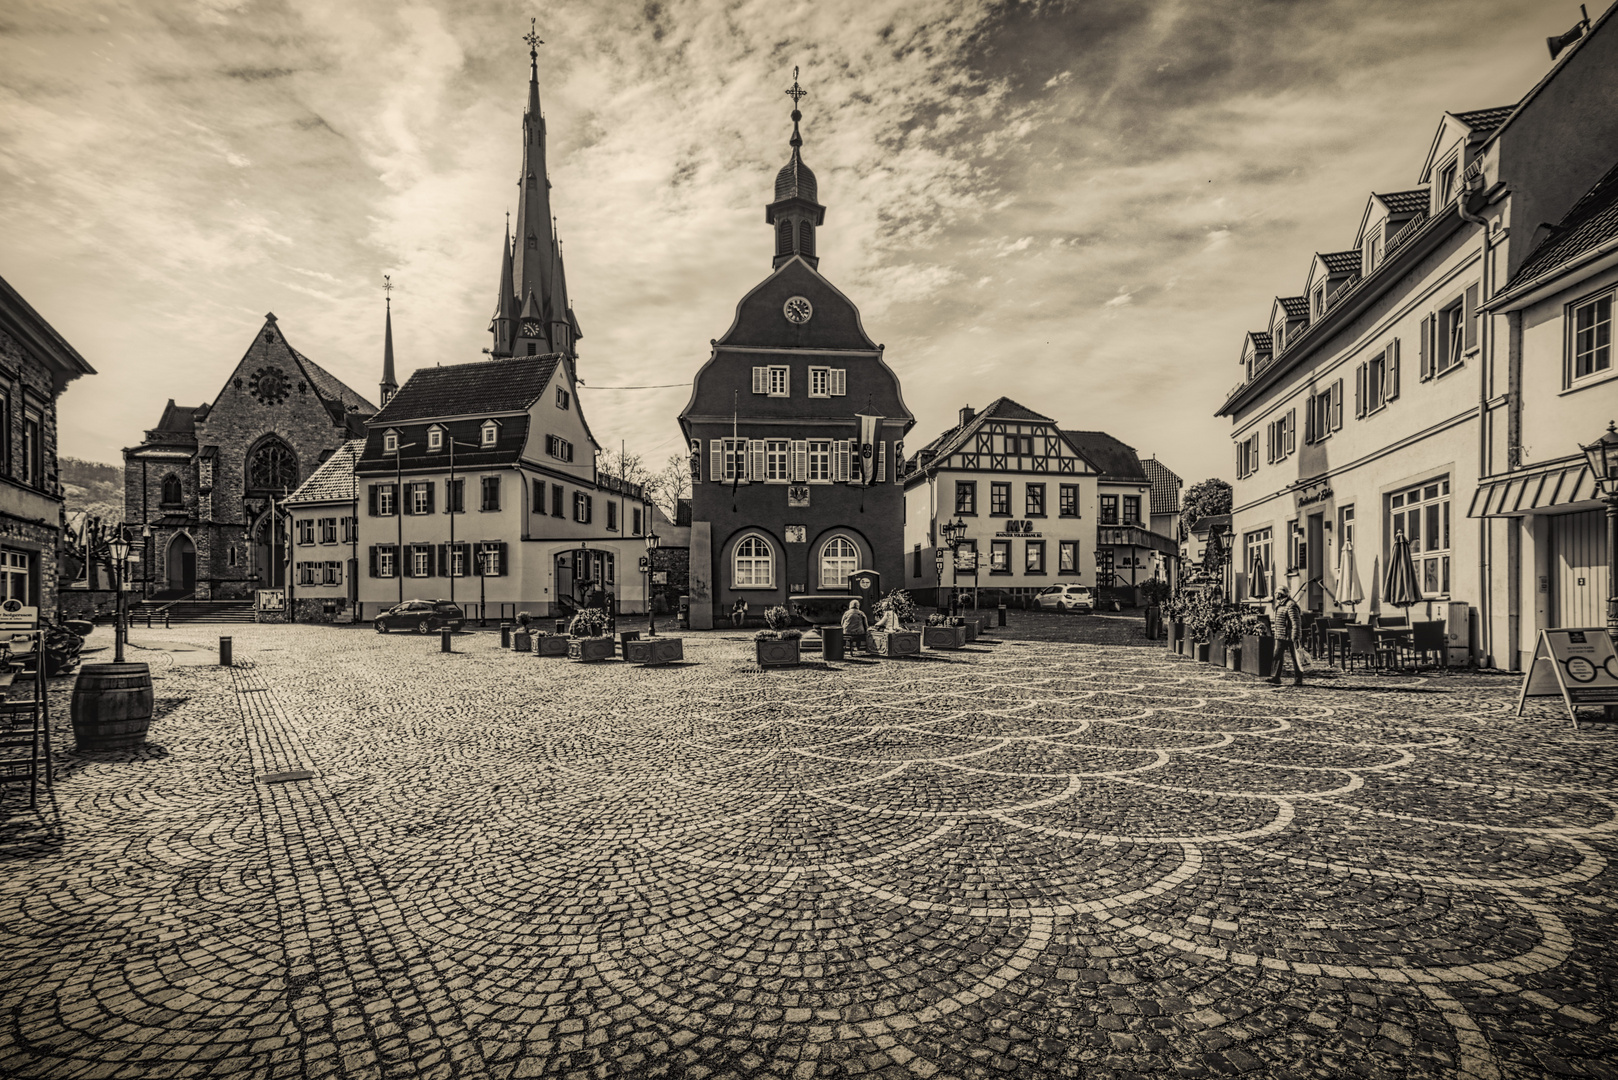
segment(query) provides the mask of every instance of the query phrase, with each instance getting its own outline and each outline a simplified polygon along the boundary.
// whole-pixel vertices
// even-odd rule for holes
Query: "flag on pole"
[[[859,462],[859,483],[863,486],[869,486],[875,476],[877,445],[882,417],[866,414],[857,414],[859,425],[859,440],[857,458]]]

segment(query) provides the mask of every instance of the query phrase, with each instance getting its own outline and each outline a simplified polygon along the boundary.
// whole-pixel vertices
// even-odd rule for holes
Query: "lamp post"
[[[1608,429],[1595,441],[1582,447],[1596,484],[1606,504],[1608,572],[1607,624],[1610,633],[1618,634],[1618,426],[1609,421]]]
[[[648,533],[645,539],[647,553],[646,560],[646,602],[649,626],[648,637],[656,637],[655,622],[655,612],[651,589],[653,569],[653,556],[658,547],[660,538],[654,533]]]
[[[125,617],[124,577],[130,545],[125,526],[120,523],[109,546],[113,562],[115,597],[115,652],[114,663],[124,663],[124,647],[126,634]]]
[[[952,585],[948,610],[952,614],[957,610],[959,588],[958,583],[958,549],[964,538],[967,525],[959,515],[954,522],[947,521],[938,528],[951,554]]]
[[[1227,522],[1221,535],[1224,542],[1225,567],[1223,571],[1226,597],[1229,602],[1235,603],[1234,586],[1234,548],[1235,534],[1232,522]]]

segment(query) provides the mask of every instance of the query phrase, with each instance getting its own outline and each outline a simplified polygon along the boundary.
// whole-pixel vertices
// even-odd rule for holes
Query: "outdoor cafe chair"
[[[1345,667],[1352,669],[1353,660],[1358,659],[1375,667],[1383,667],[1392,654],[1392,650],[1379,644],[1374,630],[1368,626],[1349,624],[1344,628],[1347,633],[1347,642],[1345,656]]]
[[[1436,655],[1442,662],[1447,646],[1444,621],[1440,620],[1433,621],[1417,621],[1412,624],[1412,636],[1404,650],[1414,657],[1418,655],[1423,662],[1431,654]]]

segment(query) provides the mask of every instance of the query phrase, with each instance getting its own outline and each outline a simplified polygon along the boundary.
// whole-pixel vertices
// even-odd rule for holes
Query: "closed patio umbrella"
[[[1265,599],[1269,594],[1266,569],[1261,554],[1255,556],[1249,576],[1249,597],[1253,599]]]
[[[1344,543],[1339,551],[1339,560],[1336,574],[1338,591],[1335,598],[1339,604],[1353,609],[1364,600],[1363,589],[1357,569],[1357,564],[1354,558],[1353,545],[1351,541]]]
[[[1394,606],[1406,609],[1424,600],[1418,581],[1409,541],[1401,529],[1396,533],[1383,586],[1383,599]]]

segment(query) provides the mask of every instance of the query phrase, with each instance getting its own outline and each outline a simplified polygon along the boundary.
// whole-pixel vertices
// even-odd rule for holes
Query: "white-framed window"
[[[1363,265],[1362,276],[1367,276],[1381,264],[1382,258],[1382,237],[1379,232],[1372,232],[1365,238],[1362,248],[1362,255]]]
[[[1450,592],[1450,483],[1447,477],[1425,482],[1389,496],[1388,506],[1390,523],[1385,556],[1391,555],[1395,535],[1402,531],[1409,542],[1420,588],[1426,597],[1447,596]]]
[[[768,541],[758,535],[750,535],[741,539],[737,545],[733,557],[733,588],[774,588],[774,559],[772,549]]]
[[[1339,546],[1353,544],[1355,535],[1355,508],[1352,504],[1339,508],[1338,541]]]
[[[1452,159],[1439,169],[1438,182],[1435,189],[1436,198],[1435,209],[1443,208],[1456,197],[1458,192],[1457,183],[1459,172],[1459,159]]]
[[[546,450],[548,455],[559,460],[572,462],[574,454],[573,445],[567,440],[555,435],[547,434],[546,439]]]
[[[495,446],[498,438],[499,426],[495,421],[489,420],[482,425],[480,431],[480,445],[485,448]]]
[[[808,463],[807,474],[808,482],[829,483],[832,479],[832,444],[830,440],[809,440],[807,444]]]
[[[1296,450],[1296,410],[1289,410],[1287,413],[1266,425],[1267,449],[1267,460],[1272,463],[1283,460]]]
[[[482,562],[481,571],[485,576],[500,576],[503,572],[501,560],[502,551],[499,545],[494,543],[485,543],[480,553]]]
[[[322,564],[322,584],[330,586],[340,585],[342,581],[342,563],[338,561],[327,561]]]
[[[321,544],[333,544],[337,542],[338,536],[338,519],[334,517],[319,518],[319,539]]]
[[[1262,598],[1269,598],[1269,581],[1273,574],[1273,534],[1269,527],[1245,533],[1244,540],[1243,562],[1240,571],[1246,575],[1248,598],[1254,598],[1254,588],[1260,574],[1264,583]]]
[[[570,406],[570,393],[566,390],[558,387],[556,393],[556,408],[566,411]]]
[[[316,568],[318,564],[309,562],[299,562],[297,566],[297,579],[299,585],[312,586],[316,583]]]
[[[830,369],[825,367],[810,367],[808,371],[809,385],[808,396],[812,398],[825,398],[830,397]]]
[[[1380,410],[1400,395],[1400,342],[1395,339],[1356,367],[1356,417],[1364,417]]]
[[[399,449],[399,436],[396,431],[391,430],[384,432],[383,439],[383,448],[385,453],[396,453]]]
[[[422,515],[431,513],[432,509],[431,486],[430,482],[413,482],[407,486],[409,497],[409,512],[414,515]]]
[[[747,480],[746,456],[747,452],[747,440],[743,439],[726,438],[712,441],[715,453],[713,476],[714,480],[728,483]]]
[[[376,550],[376,557],[377,577],[390,578],[396,576],[396,549],[394,545],[379,545]]]
[[[1255,432],[1237,444],[1237,453],[1238,457],[1237,470],[1238,478],[1244,478],[1257,472],[1259,467],[1259,434]]]
[[[753,367],[752,393],[774,397],[786,397],[790,395],[790,368],[783,365]]]
[[[1316,285],[1311,295],[1311,315],[1312,321],[1318,321],[1325,312],[1326,302],[1326,282],[1322,281]]]
[[[790,480],[789,457],[789,440],[766,440],[765,445],[765,481],[784,483]]]
[[[574,521],[578,523],[587,524],[591,522],[593,509],[591,496],[583,492],[574,492]]]
[[[1571,306],[1568,319],[1570,338],[1569,383],[1606,374],[1612,370],[1613,305],[1618,292],[1610,291],[1602,295],[1579,301]]]
[[[457,543],[449,546],[446,553],[448,565],[449,575],[453,577],[461,577],[466,575],[466,549],[464,545]]]
[[[351,516],[345,516],[339,519],[341,523],[341,543],[351,543],[357,539],[357,519]]]
[[[29,591],[31,556],[26,552],[11,550],[0,551],[0,595],[0,599],[18,599],[26,605],[33,605],[33,599]]]
[[[830,539],[822,547],[819,560],[820,576],[820,589],[846,588],[848,577],[859,571],[859,553],[856,545],[846,537],[837,536]]]
[[[432,576],[433,549],[429,546],[423,545],[416,545],[411,547],[411,577],[425,577]]]
[[[1305,442],[1310,443],[1322,442],[1341,427],[1343,380],[1338,379],[1321,391],[1310,396],[1305,409]]]
[[[442,427],[435,425],[429,428],[427,434],[427,449],[430,451],[440,451],[443,447],[443,443],[444,431]]]
[[[313,519],[300,519],[296,522],[297,538],[296,542],[300,545],[312,545],[315,541],[315,523]]]

